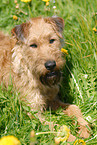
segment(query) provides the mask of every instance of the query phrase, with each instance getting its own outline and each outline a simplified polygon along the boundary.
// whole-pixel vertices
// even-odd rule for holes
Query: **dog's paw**
[[[72,142],[76,140],[76,137],[71,134],[70,134],[68,139],[67,142]]]
[[[78,133],[80,137],[87,138],[90,136],[90,131],[87,129],[90,128],[87,121],[84,120],[82,116],[81,111],[76,105],[70,105],[65,109],[67,110],[62,111],[69,116],[73,117],[74,115],[77,119],[77,121],[79,126],[78,130],[79,128],[79,132]]]
[[[78,120],[77,120],[79,125],[80,125],[78,134],[79,132],[80,136],[80,137],[87,138],[90,136],[90,131],[87,129],[90,128],[87,121],[86,121],[81,117],[79,117]]]
[[[86,126],[80,126],[79,129],[78,133],[80,137],[84,138],[88,138],[90,135],[90,133]]]

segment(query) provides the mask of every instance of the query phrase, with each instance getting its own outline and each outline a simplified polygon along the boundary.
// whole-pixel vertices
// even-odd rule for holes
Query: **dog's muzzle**
[[[61,73],[58,69],[58,71],[53,71],[41,76],[40,79],[40,80],[42,83],[42,84],[50,86],[58,84],[59,81],[60,83]]]
[[[52,86],[58,84],[60,81],[60,79],[62,75],[61,76],[61,71],[60,70],[56,70],[55,68],[56,66],[56,62],[54,61],[47,61],[45,64],[45,66],[48,71],[45,75],[41,75],[40,79],[41,83],[48,86]]]

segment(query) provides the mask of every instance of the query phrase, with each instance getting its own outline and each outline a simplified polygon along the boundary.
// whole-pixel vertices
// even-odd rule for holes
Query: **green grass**
[[[18,0],[19,7],[20,8],[16,9],[16,5],[13,0],[3,0],[0,4],[0,30],[1,30],[10,34],[11,29],[16,25],[26,21],[31,17],[42,16],[48,16],[57,15],[63,18],[65,22],[64,37],[65,43],[64,48],[68,50],[68,54],[65,59],[67,60],[66,65],[63,70],[63,80],[61,90],[62,97],[63,101],[76,104],[82,110],[83,116],[90,124],[92,129],[91,133],[93,134],[87,139],[85,139],[87,145],[97,145],[97,45],[97,32],[93,32],[93,27],[97,28],[97,9],[96,0],[90,1],[92,0],[56,0],[56,3],[54,5],[53,0],[51,0],[49,6],[46,6],[42,0],[32,0],[31,4],[20,2],[22,1]],[[45,132],[50,131],[49,126],[44,124],[40,122],[36,114],[38,112],[31,112],[30,108],[28,107],[19,100],[19,94],[13,90],[13,86],[9,86],[7,89],[2,86],[0,88],[0,137],[7,135],[13,135],[17,137],[21,142],[21,144],[26,145],[30,145],[30,133],[33,129],[36,132]],[[53,121],[55,124],[59,124],[60,127],[64,124],[70,127],[70,129],[73,135],[77,136],[76,132],[77,124],[72,126],[72,119],[68,117],[63,114],[62,110],[58,110],[58,111],[54,113],[47,111],[43,113],[49,122]],[[54,140],[55,134],[45,134],[36,136],[35,140],[36,144],[43,145],[47,145],[54,144]],[[19,18],[16,20],[12,19],[14,14]],[[57,125],[55,125],[55,131],[59,131]],[[29,111],[32,117],[29,117],[27,114]],[[56,9],[54,11],[53,6],[56,5]]]

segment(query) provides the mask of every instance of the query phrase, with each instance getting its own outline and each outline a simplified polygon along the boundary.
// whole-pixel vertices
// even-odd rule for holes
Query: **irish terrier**
[[[33,18],[29,21],[20,25],[18,25],[14,28],[13,28],[11,32],[13,37],[5,36],[1,33],[0,36],[0,82],[3,82],[7,87],[9,83],[10,74],[11,76],[14,87],[20,91],[21,95],[21,99],[25,100],[31,107],[32,109],[41,110],[41,111],[49,106],[54,110],[55,110],[60,106],[66,110],[64,112],[70,116],[76,116],[79,124],[80,126],[80,132],[82,137],[88,137],[89,133],[87,127],[85,126],[89,124],[82,118],[82,115],[80,109],[75,105],[66,104],[61,102],[58,97],[59,87],[61,80],[61,70],[65,62],[65,61],[62,56],[61,47],[62,32],[64,27],[64,23],[63,19],[59,17],[55,17],[47,18],[37,17],[39,18]]]

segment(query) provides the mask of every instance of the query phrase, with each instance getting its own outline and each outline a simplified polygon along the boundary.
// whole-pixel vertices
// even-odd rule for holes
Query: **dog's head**
[[[62,58],[61,45],[60,39],[62,39],[62,33],[64,26],[64,22],[62,18],[58,17],[44,18],[39,17],[37,18],[32,18],[29,22],[19,25],[12,29],[12,34],[17,40],[17,44],[21,45],[21,52],[23,56],[24,61],[27,66],[27,67],[37,80],[39,80],[43,85],[52,86],[57,84],[60,82],[61,74],[61,69],[64,63],[64,59]]]

